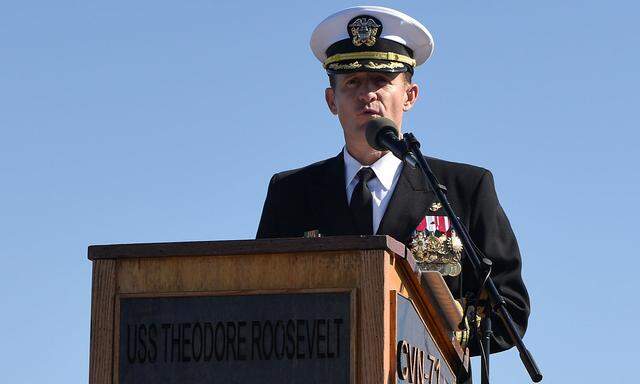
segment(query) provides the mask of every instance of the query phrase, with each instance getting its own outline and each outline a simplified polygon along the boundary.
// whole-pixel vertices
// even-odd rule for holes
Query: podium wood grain
[[[440,304],[424,293],[411,256],[399,242],[384,236],[305,239],[178,243],[93,246],[89,248],[89,257],[94,263],[93,276],[90,384],[118,383],[119,340],[118,329],[118,303],[121,296],[139,296],[148,297],[174,295],[183,296],[205,294],[225,295],[275,292],[296,293],[308,291],[321,291],[349,290],[354,292],[355,312],[352,318],[352,336],[351,383],[395,383],[395,313],[392,296],[398,293],[413,300],[419,312],[448,361],[463,364],[465,355],[452,339],[452,334],[439,308]]]
[[[92,292],[91,320],[90,343],[91,347],[90,356],[90,367],[89,382],[99,384],[112,383],[114,348],[114,322],[115,324],[114,312],[116,296],[116,260],[101,260],[93,265],[92,282],[93,287]]]

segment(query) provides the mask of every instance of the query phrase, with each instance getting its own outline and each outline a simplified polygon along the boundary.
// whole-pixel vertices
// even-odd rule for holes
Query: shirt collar
[[[390,189],[393,183],[394,177],[399,168],[402,163],[402,161],[397,158],[390,152],[388,152],[374,163],[370,166],[385,189]],[[356,176],[358,172],[363,166],[354,158],[349,153],[345,146],[343,149],[343,154],[345,165],[345,185],[348,186]]]

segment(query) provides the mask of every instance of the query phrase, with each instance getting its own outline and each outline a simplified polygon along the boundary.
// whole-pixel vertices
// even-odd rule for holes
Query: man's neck
[[[378,151],[372,148],[367,145],[366,148],[352,146],[346,145],[347,150],[352,157],[358,161],[361,165],[365,166],[369,166],[374,163],[387,153],[386,151]]]

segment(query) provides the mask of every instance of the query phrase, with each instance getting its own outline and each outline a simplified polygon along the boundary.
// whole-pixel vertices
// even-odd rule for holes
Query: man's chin
[[[361,128],[365,128],[363,127],[372,120],[378,118],[383,117],[382,115],[378,114],[367,114],[365,115],[361,115],[358,120]]]

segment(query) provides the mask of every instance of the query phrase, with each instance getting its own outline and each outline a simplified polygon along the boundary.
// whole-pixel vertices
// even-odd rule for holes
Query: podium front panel
[[[131,244],[89,247],[89,257],[94,263],[93,278],[90,372],[89,384],[164,382],[194,383],[199,382],[322,382],[360,384],[396,382],[397,306],[393,299],[397,293],[411,300],[442,354],[441,367],[448,361],[454,372],[460,372],[463,355],[452,338],[452,325],[458,322],[443,309],[452,299],[441,276],[436,279],[441,288],[430,283],[427,291],[421,287],[411,254],[398,242],[386,236],[309,238],[210,242]]]
[[[186,384],[208,382],[267,382],[350,383],[352,358],[351,333],[352,291],[337,292],[267,293],[244,295],[207,295],[148,297],[122,295],[119,299],[119,384],[171,382]]]

